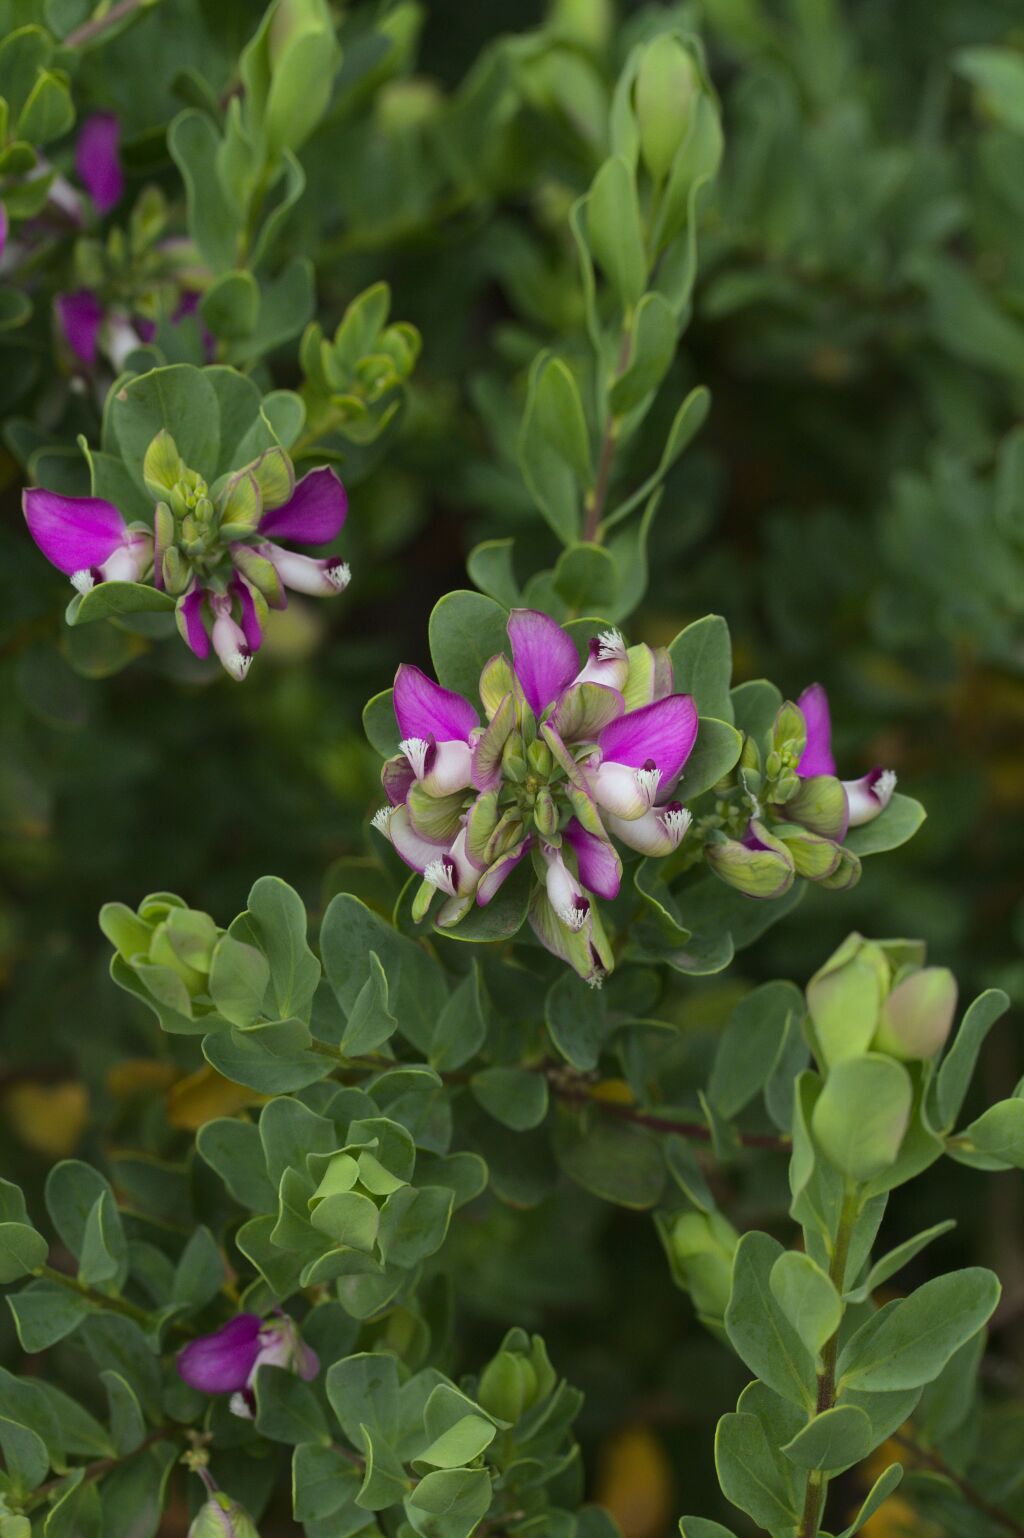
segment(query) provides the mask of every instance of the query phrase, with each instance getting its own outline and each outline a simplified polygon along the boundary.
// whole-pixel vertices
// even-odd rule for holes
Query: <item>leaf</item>
[[[42,1438],[28,1427],[5,1417],[0,1417],[0,1448],[3,1452],[7,1474],[19,1493],[28,1494],[43,1482],[50,1467],[50,1457]]]
[[[513,569],[514,540],[510,538],[485,541],[473,548],[467,559],[467,572],[473,582],[486,595],[508,609],[518,606],[521,602],[521,593]]]
[[[117,1455],[123,1457],[135,1451],[141,1446],[146,1434],[146,1422],[136,1394],[124,1378],[116,1370],[108,1369],[99,1374],[107,1396],[111,1435]]]
[[[415,1468],[423,1466],[449,1469],[470,1463],[484,1452],[493,1440],[497,1429],[493,1422],[478,1415],[468,1413],[440,1435],[421,1453],[413,1461]]]
[[[347,1017],[366,978],[363,958],[372,950],[378,957],[388,980],[389,1010],[398,1019],[401,1032],[420,1051],[428,1053],[435,1025],[447,997],[445,981],[437,964],[420,945],[401,934],[349,893],[335,895],[325,913],[319,941],[328,982]]]
[[[285,1019],[291,1016],[306,1018],[321,975],[320,965],[307,942],[307,916],[305,907],[295,891],[279,878],[267,876],[259,879],[248,894],[247,913],[254,923],[270,968],[270,979],[279,1018]]]
[[[1013,132],[1024,134],[1024,57],[1016,48],[993,46],[973,46],[959,49],[952,58],[955,69],[975,85],[986,111]]]
[[[482,975],[479,967],[476,963],[447,1000],[437,1021],[429,1055],[430,1065],[439,1071],[458,1069],[478,1052],[485,1039],[487,1030]]]
[[[317,1443],[296,1446],[293,1463],[293,1484],[296,1520],[304,1522],[322,1521],[346,1509],[346,1520],[357,1520],[361,1527],[365,1522],[365,1516],[355,1505],[355,1498],[359,1490],[362,1476],[340,1450]],[[350,1531],[359,1531],[354,1526]]]
[[[212,483],[219,472],[221,457],[221,408],[212,376],[217,370],[198,369],[188,364],[176,364],[157,368],[129,380],[112,394],[108,408],[110,426],[122,451],[126,467],[141,490],[146,489],[142,465],[151,442],[163,428],[170,433],[185,464]],[[253,417],[258,410],[258,395],[253,388]]]
[[[864,1282],[856,1288],[848,1290],[844,1295],[845,1301],[857,1303],[866,1301],[876,1289],[896,1273],[936,1238],[952,1230],[956,1225],[956,1220],[949,1219],[934,1225],[902,1243],[873,1264]]]
[[[643,1129],[594,1112],[592,1121],[580,1127],[576,1117],[563,1117],[556,1127],[555,1150],[561,1169],[583,1187],[606,1200],[636,1210],[644,1210],[657,1204],[664,1186],[665,1168],[657,1138]]]
[[[404,1186],[388,1197],[381,1210],[379,1240],[381,1255],[386,1264],[406,1268],[413,1266],[440,1249],[446,1236],[454,1203],[453,1191],[447,1186]]]
[[[927,813],[918,801],[896,792],[883,812],[871,822],[850,830],[845,839],[845,846],[861,858],[899,848],[913,837],[925,820]]]
[[[715,1441],[715,1461],[720,1485],[727,1498],[762,1526],[772,1531],[790,1531],[797,1518],[792,1486],[775,1461],[760,1420],[751,1413],[730,1413],[719,1419]]]
[[[901,1482],[903,1473],[902,1465],[892,1463],[877,1479],[853,1522],[837,1538],[853,1538],[893,1492]]]
[[[347,1438],[354,1447],[361,1446],[360,1427],[366,1424],[386,1438],[396,1438],[399,1430],[399,1378],[396,1358],[389,1354],[364,1352],[353,1355],[333,1364],[327,1372],[326,1383],[327,1397]]]
[[[91,1215],[98,1200],[106,1195],[113,1204],[113,1194],[108,1183],[98,1171],[78,1160],[63,1160],[52,1168],[46,1181],[45,1196],[47,1210],[57,1232],[66,1247],[77,1260],[82,1254]]]
[[[284,1094],[301,1089],[326,1077],[332,1070],[331,1059],[308,1050],[311,1038],[308,1028],[302,1021],[292,1019],[265,1023],[246,1031],[232,1027],[229,1031],[205,1036],[202,1043],[203,1054],[212,1067],[227,1078],[263,1094]]]
[[[206,113],[191,108],[175,118],[167,130],[168,148],[180,171],[185,185],[188,208],[188,228],[204,260],[215,273],[230,269],[235,261],[238,230],[235,213],[225,196],[217,171],[217,153],[220,141],[216,128]]]
[[[618,585],[618,575],[612,555],[605,547],[590,543],[572,543],[561,553],[554,568],[553,579],[554,590],[572,612],[605,614],[614,603]]]
[[[697,738],[672,797],[687,804],[722,780],[738,762],[742,748],[742,737],[730,724],[705,715],[699,719]]]
[[[104,1538],[102,1504],[100,1494],[94,1483],[85,1481],[84,1471],[76,1470],[55,1494],[43,1528],[44,1538]]]
[[[147,584],[118,581],[104,581],[97,584],[86,593],[73,598],[67,608],[65,617],[68,624],[74,626],[125,615],[172,612],[176,602],[170,595]]]
[[[586,424],[575,380],[563,361],[541,351],[531,369],[523,418],[518,438],[517,453],[520,472],[535,503],[563,544],[570,545],[580,537],[582,490],[590,485],[589,452]]]
[[[372,747],[385,758],[393,756],[398,753],[400,745],[400,733],[394,713],[393,698],[393,689],[389,688],[379,693],[369,700],[363,710],[362,719],[365,734]]]
[[[675,415],[657,468],[636,491],[615,507],[602,523],[602,529],[606,532],[623,520],[638,506],[646,501],[656,490],[702,426],[710,408],[711,395],[705,387],[699,385],[689,393]]]
[[[813,1417],[798,1435],[783,1446],[782,1451],[798,1468],[830,1472],[847,1468],[867,1457],[875,1445],[871,1422],[862,1409],[847,1405],[828,1409]]]
[[[895,1163],[908,1123],[914,1090],[908,1071],[901,1063],[871,1052],[833,1065],[813,1111],[812,1124],[815,1138],[831,1163],[853,1181],[866,1182],[880,1175]]]
[[[397,1020],[388,1008],[389,994],[387,978],[377,953],[370,951],[368,958],[368,976],[356,997],[348,1017],[340,1045],[342,1053],[347,1056],[356,1057],[371,1053],[388,1040],[398,1027]]]
[[[784,1398],[805,1408],[811,1408],[815,1402],[816,1378],[814,1359],[776,1299],[770,1284],[771,1270],[783,1253],[782,1247],[766,1233],[752,1231],[742,1235],[734,1257],[731,1296],[725,1312],[725,1326],[729,1339],[737,1353],[751,1371]]]
[[[475,1073],[470,1080],[470,1088],[477,1102],[501,1123],[515,1131],[525,1131],[537,1126],[545,1119],[548,1107],[548,1083],[543,1073],[512,1067],[490,1067]]]
[[[200,312],[204,322],[214,336],[231,342],[249,337],[256,327],[260,305],[259,286],[251,273],[243,270],[232,270],[215,279],[200,301]]]
[[[5,1284],[12,1282],[44,1265],[48,1256],[48,1246],[43,1236],[27,1224],[19,1222],[0,1222],[0,1283]]]
[[[748,993],[734,1009],[721,1036],[708,1084],[708,1097],[725,1118],[735,1117],[765,1085],[776,1067],[792,1021],[802,1019],[804,1012],[803,994],[790,982],[778,981],[764,984]]]
[[[918,1387],[935,1379],[954,1352],[980,1330],[995,1310],[1001,1290],[997,1276],[983,1268],[969,1268],[932,1279],[885,1311],[880,1323],[872,1318],[849,1339],[840,1356],[837,1372],[842,1385],[858,1389],[891,1391]]]
[[[622,416],[640,406],[650,394],[658,388],[674,358],[677,342],[677,323],[675,313],[666,299],[658,293],[646,293],[638,304],[630,334],[630,351],[627,366],[617,376],[609,392],[608,403],[613,416]]]
[[[259,1367],[255,1382],[256,1414],[256,1431],[271,1440],[288,1444],[313,1443],[330,1446],[331,1437],[325,1415],[311,1386],[291,1370],[271,1365]]]
[[[199,1155],[220,1177],[236,1201],[253,1211],[268,1212],[274,1207],[276,1200],[275,1189],[267,1179],[263,1153],[257,1128],[251,1124],[228,1118],[217,1118],[200,1127],[197,1133],[196,1145]]]
[[[1024,1168],[1024,1099],[1012,1098],[993,1104],[977,1119],[970,1124],[960,1136],[968,1141],[976,1152],[985,1157],[987,1168]]]
[[[564,969],[547,991],[545,1002],[545,1019],[553,1044],[564,1059],[582,1071],[588,1072],[596,1068],[609,1030],[604,992],[595,991],[569,969]]]
[[[461,694],[475,705],[479,699],[479,680],[484,665],[493,656],[507,646],[507,612],[490,598],[467,590],[457,590],[447,594],[433,607],[428,626],[431,657],[438,680],[444,687]]]
[[[1009,996],[1000,989],[988,989],[976,998],[967,1009],[954,1041],[939,1068],[936,1084],[937,1124],[940,1130],[947,1131],[951,1129],[964,1103],[974,1072],[980,1050],[991,1028],[1010,1006]]]
[[[613,156],[600,167],[586,199],[586,224],[588,244],[598,264],[614,289],[623,308],[629,310],[639,303],[647,283],[647,267],[637,190],[634,171],[623,157]]]
[[[726,621],[721,616],[712,614],[692,623],[676,636],[668,648],[673,665],[675,690],[693,696],[700,716],[709,716],[730,724],[733,719],[733,707],[730,692],[732,669],[732,650],[730,632]]]
[[[734,1533],[717,1522],[698,1517],[683,1516],[679,1523],[681,1538],[735,1538]]]
[[[843,1313],[840,1297],[828,1274],[807,1254],[795,1251],[786,1251],[775,1261],[769,1274],[769,1285],[774,1298],[810,1353],[816,1356],[839,1328]]]
[[[13,1316],[19,1341],[26,1353],[35,1354],[48,1349],[73,1331],[92,1311],[88,1301],[57,1284],[38,1280],[6,1300]]]
[[[209,973],[209,992],[219,1012],[235,1025],[245,1026],[253,1023],[263,1012],[265,995],[270,979],[270,966],[262,952],[225,934],[218,942],[214,950]]]
[[[423,1538],[468,1538],[491,1505],[491,1474],[485,1469],[458,1468],[439,1470],[427,1474],[404,1499],[406,1516],[414,1531]]]

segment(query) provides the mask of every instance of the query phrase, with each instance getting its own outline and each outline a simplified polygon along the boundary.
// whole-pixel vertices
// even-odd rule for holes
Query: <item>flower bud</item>
[[[210,1496],[189,1527],[188,1538],[260,1538],[252,1519],[244,1509],[221,1492],[216,1492]]]
[[[545,778],[551,773],[554,761],[550,750],[546,743],[538,738],[531,743],[527,749],[526,755],[528,764],[531,771],[540,777]]]
[[[559,820],[559,814],[550,790],[545,786],[538,791],[533,810],[534,822],[539,832],[546,837],[551,837],[557,832]]]
[[[798,823],[812,832],[840,842],[846,834],[848,822],[848,808],[846,794],[842,784],[837,778],[826,774],[801,779],[794,793],[785,800],[785,813],[787,820]]]
[[[601,51],[607,46],[614,21],[612,0],[553,0],[548,24],[551,31],[563,40],[597,52]]]
[[[770,738],[771,749],[779,754],[783,762],[798,762],[806,744],[806,723],[802,711],[790,701],[785,701],[777,712],[771,729]]]
[[[860,858],[849,849],[841,846],[839,863],[831,875],[820,878],[818,884],[828,890],[845,891],[855,886],[860,880],[862,869]]]
[[[699,1314],[710,1321],[721,1320],[730,1297],[733,1259],[740,1235],[723,1215],[716,1213],[686,1212],[677,1218],[672,1230],[671,1245],[677,1273],[690,1295]]]
[[[163,551],[160,568],[162,583],[165,591],[173,597],[177,597],[184,593],[192,580],[193,575],[191,566],[176,545],[171,545]]]
[[[143,464],[143,477],[147,488],[154,499],[159,501],[165,498],[186,473],[186,469],[173,438],[165,429],[161,429],[151,441],[145,453]]]
[[[513,733],[507,740],[502,751],[502,770],[504,777],[513,783],[522,784],[527,776],[527,763],[522,739],[517,733]]]
[[[636,78],[634,101],[642,157],[649,173],[658,183],[665,178],[690,129],[695,103],[700,91],[700,81],[693,57],[678,38],[667,32],[655,37],[645,48]]]
[[[957,1002],[957,983],[951,972],[943,967],[928,967],[910,973],[897,983],[883,1003],[879,1025],[871,1048],[905,1061],[930,1059],[942,1048],[951,1030]]]
[[[792,856],[797,874],[809,880],[820,881],[833,875],[840,865],[843,853],[840,846],[829,840],[796,825],[776,825],[776,832]]]
[[[770,834],[763,824],[755,820],[750,823],[747,835],[742,841],[729,838],[709,841],[704,850],[706,860],[713,872],[728,884],[745,895],[760,899],[772,899],[782,896],[792,885],[795,875],[795,867],[793,857],[783,842]]]

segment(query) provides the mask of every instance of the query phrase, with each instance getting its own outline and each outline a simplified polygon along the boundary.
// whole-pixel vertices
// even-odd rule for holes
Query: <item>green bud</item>
[[[795,876],[795,866],[793,856],[780,839],[774,837],[760,821],[751,821],[748,837],[754,841],[753,845],[730,838],[709,841],[704,848],[705,857],[712,871],[726,883],[750,897],[768,899],[780,897],[791,887]]]
[[[840,861],[833,873],[820,879],[818,884],[826,889],[843,891],[851,888],[859,882],[862,869],[860,858],[847,848],[840,848]]]
[[[283,448],[274,446],[263,453],[249,469],[259,488],[263,510],[271,510],[282,506],[290,500],[295,488],[295,473],[291,460]]]
[[[776,825],[775,831],[792,856],[797,874],[807,879],[819,881],[833,874],[839,866],[843,851],[839,845],[794,824]]]
[[[0,1513],[0,1538],[32,1538],[31,1522],[26,1516]]]
[[[797,791],[802,783],[798,774],[794,770],[786,769],[779,774],[772,793],[778,803],[787,804],[791,798]]]
[[[528,770],[524,747],[522,739],[514,733],[506,740],[502,753],[503,776],[514,783],[521,784],[525,782]]]
[[[228,528],[239,530],[236,538],[253,532],[259,524],[263,509],[262,493],[255,475],[248,469],[238,473],[229,480],[219,498],[222,531],[227,535]]]
[[[488,845],[496,829],[498,821],[497,792],[491,791],[477,796],[466,818],[467,839],[466,850],[471,860],[481,866],[491,863],[487,853]]]
[[[559,814],[550,790],[545,786],[538,791],[533,810],[534,821],[539,833],[548,838],[552,837],[558,830]]]
[[[761,770],[761,754],[758,746],[753,737],[745,735],[739,761],[739,767],[743,770],[753,773],[760,774]]]
[[[765,774],[769,780],[773,780],[777,778],[781,771],[782,767],[782,761],[779,752],[773,749],[769,753],[765,762]]]
[[[414,923],[419,924],[425,918],[433,898],[438,889],[429,881],[424,879],[421,883],[412,902],[411,911]]]
[[[500,1350],[482,1372],[477,1389],[477,1401],[490,1415],[514,1423],[527,1411],[546,1400],[554,1389],[557,1379],[548,1357],[543,1340],[538,1335],[528,1339],[523,1330],[512,1330],[506,1337]]]
[[[826,838],[841,840],[847,830],[848,808],[846,793],[841,782],[833,776],[819,775],[799,780],[793,794],[786,798],[786,818]]]
[[[161,574],[165,590],[172,596],[178,597],[185,592],[192,578],[192,567],[175,544],[164,550],[161,562]]]
[[[546,743],[540,739],[536,739],[528,746],[526,756],[530,769],[541,778],[546,778],[550,775],[554,762],[551,752]]]
[[[872,1045],[873,1049],[903,1060],[930,1060],[942,1047],[950,1034],[957,1003],[957,982],[948,968],[927,967],[907,975],[894,987],[882,1006],[880,1023]]]
[[[786,700],[777,712],[771,729],[770,738],[771,747],[786,762],[797,763],[806,745],[806,724],[803,714],[795,704]]]
[[[488,720],[492,718],[504,697],[514,691],[514,679],[509,659],[499,652],[483,666],[480,677],[479,690],[482,703]]]
[[[188,1538],[259,1538],[258,1531],[245,1509],[219,1491],[210,1496],[193,1521],[188,1532]]]
[[[131,226],[132,244],[136,251],[142,252],[155,243],[163,232],[167,222],[168,212],[166,199],[162,191],[156,184],[150,183],[143,188],[135,202],[131,214]]]
[[[283,586],[273,563],[257,553],[252,547],[238,542],[231,551],[233,562],[252,587],[262,593],[270,607],[276,608],[284,607],[286,599]]]
[[[830,1071],[811,1116],[814,1137],[832,1164],[850,1179],[861,1183],[877,1178],[894,1164],[908,1126],[914,1092],[908,1070],[888,1057],[868,1054],[841,1062]]]
[[[739,1239],[738,1233],[723,1215],[716,1213],[689,1212],[678,1216],[672,1230],[671,1243],[677,1274],[691,1296],[698,1313],[709,1320],[719,1320],[723,1317],[731,1292],[733,1258]]]
[[[692,55],[678,38],[667,32],[655,37],[645,48],[635,82],[634,103],[643,160],[652,177],[659,182],[665,178],[690,129],[695,103],[700,91],[700,80]]]

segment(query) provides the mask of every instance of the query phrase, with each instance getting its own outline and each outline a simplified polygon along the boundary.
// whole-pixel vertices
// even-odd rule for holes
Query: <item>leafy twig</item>
[[[63,40],[63,47],[74,48],[83,47],[142,7],[154,4],[154,0],[119,0],[103,15],[92,19],[71,32]]]
[[[909,1451],[920,1465],[944,1476],[956,1487],[963,1499],[1014,1538],[1024,1538],[1024,1522],[1019,1521],[1011,1514],[992,1502],[967,1480],[955,1471],[938,1452],[924,1447],[913,1436],[903,1432],[897,1432],[893,1439],[898,1445]]]

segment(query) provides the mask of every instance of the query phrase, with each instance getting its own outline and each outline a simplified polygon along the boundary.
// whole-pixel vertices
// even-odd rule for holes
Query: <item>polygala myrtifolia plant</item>
[[[361,484],[395,446],[421,343],[376,282],[319,318],[304,233],[306,166],[362,164],[344,136],[371,141],[375,207],[395,165],[428,166],[457,211],[521,187],[515,156],[551,142],[565,183],[539,165],[538,217],[557,218],[562,254],[518,273],[533,328],[505,337],[519,373],[476,392],[495,446],[490,485],[518,535],[484,540],[468,556],[473,590],[442,596],[429,620],[430,671],[405,663],[363,715],[384,787],[361,853],[335,862],[312,946],[305,903],[284,881],[264,876],[228,927],[169,891],[102,908],[114,982],[159,1023],[159,1068],[206,1097],[193,1138],[163,1122],[140,1153],[107,1138],[105,1171],[71,1158],[54,1165],[41,1196],[0,1181],[0,1270],[21,1348],[41,1363],[31,1378],[0,1372],[0,1538],[154,1538],[172,1498],[188,1497],[191,1538],[252,1538],[294,1518],[310,1538],[616,1538],[614,1519],[588,1503],[574,1424],[581,1403],[524,1312],[471,1361],[457,1325],[484,1246],[501,1255],[504,1209],[539,1209],[549,1197],[651,1213],[673,1278],[717,1343],[756,1376],[718,1427],[716,1465],[722,1496],[772,1538],[852,1537],[898,1486],[908,1520],[979,1538],[1024,1532],[1013,1409],[979,1385],[985,1333],[1000,1286],[983,1268],[939,1274],[902,1296],[899,1271],[952,1225],[941,1222],[873,1256],[889,1194],[945,1157],[982,1172],[1024,1165],[1022,1089],[962,1125],[979,1048],[1008,1001],[990,990],[967,1008],[950,1046],[958,987],[915,941],[848,938],[806,986],[776,980],[742,992],[707,1064],[691,1054],[680,1023],[700,987],[816,890],[822,904],[858,883],[863,859],[904,845],[925,815],[887,767],[835,760],[828,697],[814,682],[790,701],[766,678],[734,683],[730,629],[713,613],[672,634],[636,615],[648,583],[648,543],[667,483],[710,406],[701,386],[673,395],[678,342],[690,319],[703,199],[722,157],[719,111],[703,51],[672,7],[640,17],[616,76],[600,62],[606,8],[563,2],[534,34],[500,41],[443,109],[428,83],[402,80],[418,17],[406,3],[338,16],[321,0],[275,0],[216,89],[193,67],[174,77],[185,111],[130,141],[105,107],[74,127],[81,60],[143,33],[161,7],[28,0],[26,21],[0,43],[4,271],[0,323],[56,357],[52,387],[6,434],[33,483],[23,497],[29,535],[72,586],[60,654],[91,679],[112,673],[166,640],[179,677],[242,680],[289,595],[332,596],[350,577],[336,542],[360,538]],[[791,1229],[740,1235],[737,1184],[783,1192],[788,1161]],[[732,1538],[718,1521],[686,1516],[683,1538]],[[9,389],[32,402],[35,372],[11,367]],[[214,60],[222,7],[201,7]],[[247,795],[243,754],[229,772],[233,795]],[[503,1255],[513,1286],[526,1257]]]

